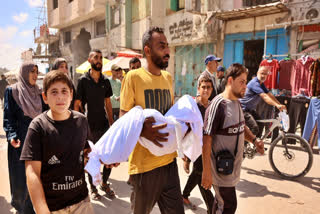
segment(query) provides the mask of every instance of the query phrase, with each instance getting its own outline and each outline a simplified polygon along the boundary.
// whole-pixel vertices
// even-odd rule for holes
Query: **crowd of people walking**
[[[89,200],[99,200],[101,196],[92,181],[92,176],[88,174],[90,191],[87,187],[84,167],[90,151],[89,141],[95,144],[117,120],[136,106],[158,110],[163,116],[174,104],[173,82],[171,74],[165,70],[168,66],[170,55],[169,44],[162,28],[152,27],[142,35],[142,48],[147,64],[142,68],[139,58],[133,58],[129,63],[130,70],[123,78],[123,69],[115,64],[111,68],[112,76],[108,78],[102,74],[102,53],[99,49],[90,51],[88,58],[91,68],[81,76],[75,87],[69,75],[67,61],[62,58],[56,59],[50,72],[45,75],[42,90],[37,86],[38,68],[34,63],[28,62],[22,64],[16,84],[2,87],[1,82],[0,95],[4,94],[4,116],[3,125],[8,143],[8,161],[11,196],[11,204],[18,212],[27,214],[38,213],[42,214],[51,213],[95,213]],[[256,137],[260,133],[254,121],[252,110],[260,97],[270,104],[282,109],[281,105],[275,101],[263,84],[265,72],[263,68],[259,69],[257,77],[247,85],[248,70],[242,65],[234,62],[227,70],[218,64],[222,59],[210,54],[204,60],[207,69],[199,76],[197,84],[198,93],[195,100],[204,122],[202,154],[194,163],[190,174],[190,160],[186,155],[183,159],[184,170],[191,175],[181,193],[177,161],[177,152],[159,156],[153,154],[138,142],[128,159],[129,183],[132,190],[130,198],[132,212],[136,214],[149,214],[157,202],[162,214],[183,214],[185,205],[191,209],[197,209],[189,198],[194,187],[198,186],[209,213],[222,214],[235,213],[237,208],[236,186],[240,178],[244,141],[254,144],[260,154],[264,154],[264,143]],[[145,119],[140,136],[154,143],[160,150],[170,134],[161,132],[168,124],[155,124],[155,119],[151,117]],[[108,182],[113,167],[121,163],[103,164],[102,181],[99,187],[111,199],[117,196]]]

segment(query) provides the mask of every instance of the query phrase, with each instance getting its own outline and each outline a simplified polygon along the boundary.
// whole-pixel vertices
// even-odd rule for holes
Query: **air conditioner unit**
[[[306,12],[305,19],[314,19],[319,17],[319,10],[318,10],[314,8],[311,9]]]

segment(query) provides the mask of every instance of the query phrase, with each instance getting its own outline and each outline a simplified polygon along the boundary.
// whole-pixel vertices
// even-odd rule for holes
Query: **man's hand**
[[[166,123],[158,125],[154,125],[152,124],[156,122],[155,119],[152,117],[147,117],[144,122],[142,131],[140,136],[145,138],[151,141],[156,145],[159,147],[163,147],[163,145],[158,142],[166,142],[168,141],[167,136],[168,138],[169,133],[160,133],[159,130],[164,128],[168,126],[167,125]]]
[[[117,101],[120,101],[120,95],[119,97],[115,97],[116,102]]]
[[[212,182],[212,175],[210,170],[206,170],[204,169],[202,173],[202,179],[201,186],[205,189],[207,190],[210,189],[213,183]]]
[[[15,148],[19,148],[21,145],[21,143],[19,139],[15,140],[16,139],[11,139],[10,144]]]
[[[277,107],[279,111],[287,110],[285,105],[279,104],[275,107]]]
[[[258,139],[255,143],[256,149],[256,151],[262,155],[263,155],[265,150],[264,147],[264,142],[263,141],[259,139],[259,141]]]

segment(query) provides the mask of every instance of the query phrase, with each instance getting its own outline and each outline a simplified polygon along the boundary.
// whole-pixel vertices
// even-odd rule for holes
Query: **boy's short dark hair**
[[[132,64],[139,62],[141,63],[140,59],[137,57],[132,58],[129,62],[129,66]]]
[[[43,80],[43,91],[47,96],[47,92],[51,85],[57,82],[62,82],[66,84],[69,88],[71,90],[73,89],[72,85],[73,85],[71,80],[68,76],[67,74],[66,74],[62,71],[57,70],[53,70],[46,74]]]
[[[233,77],[231,78],[235,79],[241,75],[243,73],[248,73],[248,69],[246,67],[239,63],[235,63],[231,64],[227,70],[225,78],[226,80],[227,81],[229,77]]]
[[[199,77],[198,86],[199,87],[200,87],[202,82],[210,82],[212,87],[213,87],[213,83],[211,78],[207,75],[202,75]]]

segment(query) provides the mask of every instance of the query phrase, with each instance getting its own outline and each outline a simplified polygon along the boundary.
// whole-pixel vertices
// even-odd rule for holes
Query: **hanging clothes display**
[[[317,60],[313,62],[310,68],[311,74],[311,92],[312,96],[319,96],[320,94],[320,58],[317,59]]]
[[[296,60],[289,59],[287,60],[281,60],[279,63],[279,89],[282,89],[291,90],[290,80],[291,76],[291,75],[294,71],[296,62],[294,61]]]
[[[260,64],[260,68],[261,66],[268,67],[270,73],[267,78],[265,82],[264,81],[265,86],[269,89],[278,89],[278,84],[277,80],[279,68],[279,64],[278,60],[274,59],[270,60],[268,59],[264,59]]]
[[[308,110],[305,122],[305,130],[304,128],[303,133],[302,137],[306,139],[308,142],[310,139],[310,137],[315,126],[318,126],[318,131],[319,133],[320,119],[320,99],[316,98],[312,98],[310,102],[310,106]],[[320,142],[320,135],[318,135],[318,145]]]
[[[298,95],[299,94],[303,94],[310,97],[312,95],[311,92],[311,76],[310,67],[315,60],[312,58],[308,56],[302,56],[300,59],[296,60],[295,68],[291,76],[291,84],[292,96]]]

